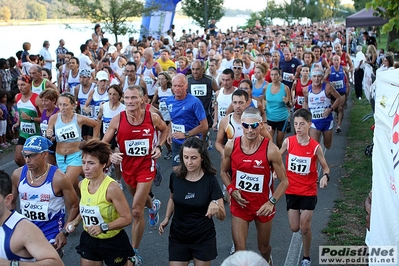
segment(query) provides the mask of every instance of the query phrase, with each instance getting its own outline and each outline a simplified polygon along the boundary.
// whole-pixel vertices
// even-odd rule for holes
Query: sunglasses
[[[245,129],[249,129],[247,128],[251,127],[251,129],[255,129],[260,126],[261,123],[260,122],[250,123],[252,124],[246,123],[243,122],[242,125]]]
[[[42,154],[40,153],[34,153],[28,154],[23,151],[21,151],[23,157],[26,159],[28,158],[31,159],[35,158],[38,154]]]
[[[238,66],[234,66],[233,69],[242,69],[242,67]]]

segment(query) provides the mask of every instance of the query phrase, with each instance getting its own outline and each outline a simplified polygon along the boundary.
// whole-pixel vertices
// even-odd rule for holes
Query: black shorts
[[[85,125],[82,125],[82,137],[87,136],[93,136],[93,128],[89,126]]]
[[[289,209],[298,210],[314,210],[316,206],[317,202],[317,196],[301,196],[290,194],[286,194],[287,212]]]
[[[175,239],[169,238],[169,261],[185,261],[183,262],[189,261],[195,258],[196,259],[202,261],[209,261],[214,260],[217,256],[216,236],[200,243],[192,244],[187,244],[181,243]]]
[[[287,127],[288,121],[289,120],[285,120],[276,122],[268,120],[267,119],[267,124],[273,129],[271,130],[276,130],[277,128],[277,131],[285,132]]]
[[[85,230],[81,234],[79,246],[76,247],[77,253],[81,255],[82,258],[93,261],[103,261],[107,265],[125,265],[128,257],[132,257],[135,254],[131,245],[128,237],[125,231],[121,230],[116,236],[108,239],[99,239],[91,237]]]

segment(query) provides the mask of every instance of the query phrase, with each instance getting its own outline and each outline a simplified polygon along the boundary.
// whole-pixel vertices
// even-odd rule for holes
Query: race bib
[[[297,104],[299,105],[303,105],[304,99],[304,97],[302,96],[298,96],[297,99]]]
[[[324,108],[321,108],[317,109],[312,109],[311,111],[312,115],[312,119],[323,119],[324,117],[324,113],[325,109]]]
[[[126,140],[125,142],[125,146],[126,154],[129,156],[144,156],[149,154],[149,139],[138,139],[136,140]]]
[[[48,215],[48,207],[49,203],[47,202],[39,202],[22,200],[22,198],[20,201],[21,211],[24,216],[28,219],[32,221],[47,221],[49,220]]]
[[[29,134],[36,134],[36,130],[35,123],[33,122],[23,122],[21,121],[20,127],[22,132]]]
[[[333,87],[337,90],[339,90],[344,88],[344,85],[343,80],[341,80],[332,82],[333,83]]]
[[[48,127],[48,124],[42,122],[40,125],[41,135],[44,137],[46,137],[46,131]]]
[[[262,193],[263,191],[264,175],[246,173],[241,171],[237,170],[236,177],[236,188],[240,188],[243,191],[254,193]]]
[[[95,117],[97,117],[100,109],[100,105],[96,106],[94,106],[94,111]]]
[[[292,73],[283,72],[283,80],[286,81],[291,82],[294,80],[290,78],[294,76]]]
[[[206,84],[192,84],[191,87],[191,94],[197,97],[206,96],[207,92],[207,88]]]
[[[225,117],[226,113],[227,107],[220,107],[218,108],[219,110],[219,115],[221,118]]]
[[[98,225],[104,222],[103,217],[102,217],[98,206],[80,206],[80,214],[83,220],[84,225],[87,226]]]
[[[81,116],[82,115],[87,117],[91,117],[94,112],[93,111],[93,106],[91,105],[88,106],[88,108],[85,108],[84,104],[80,105]]]
[[[104,135],[109,127],[110,123],[108,122],[103,122],[103,133]]]
[[[167,107],[166,102],[162,101],[160,102],[159,103],[159,110],[161,113],[165,113],[168,112],[168,108]]]
[[[147,86],[148,88],[148,86],[152,87],[154,83],[154,81],[151,77],[147,76],[144,76],[144,80]]]
[[[77,140],[78,140],[78,132],[77,128],[75,124],[70,124],[72,125],[65,126],[60,128],[56,130],[56,134],[60,141]]]
[[[288,159],[289,165],[288,167],[289,171],[302,175],[305,175],[309,173],[310,172],[310,168],[311,158],[307,157],[302,157],[291,154],[290,153]]]
[[[183,125],[173,124],[172,122],[172,133],[181,132],[185,133],[185,126]]]

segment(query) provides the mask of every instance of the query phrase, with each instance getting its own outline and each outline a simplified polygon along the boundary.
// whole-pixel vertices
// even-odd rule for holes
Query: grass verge
[[[371,156],[366,156],[364,151],[366,146],[372,143],[373,132],[369,128],[375,123],[372,118],[362,123],[362,117],[371,112],[371,107],[370,105],[358,100],[353,95],[352,100],[352,108],[348,117],[350,121],[350,126],[347,135],[347,147],[345,153],[344,165],[343,166],[345,175],[338,179],[341,193],[341,197],[336,201],[327,227],[323,231],[327,236],[329,245],[364,245],[365,231],[365,221],[364,202],[371,188],[372,172],[372,165]]]

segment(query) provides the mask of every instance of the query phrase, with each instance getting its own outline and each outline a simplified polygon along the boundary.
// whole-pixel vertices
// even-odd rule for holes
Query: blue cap
[[[49,150],[49,148],[53,143],[49,140],[48,139],[41,136],[34,136],[27,138],[23,147],[23,151],[30,151],[35,153],[39,153],[44,152]]]

